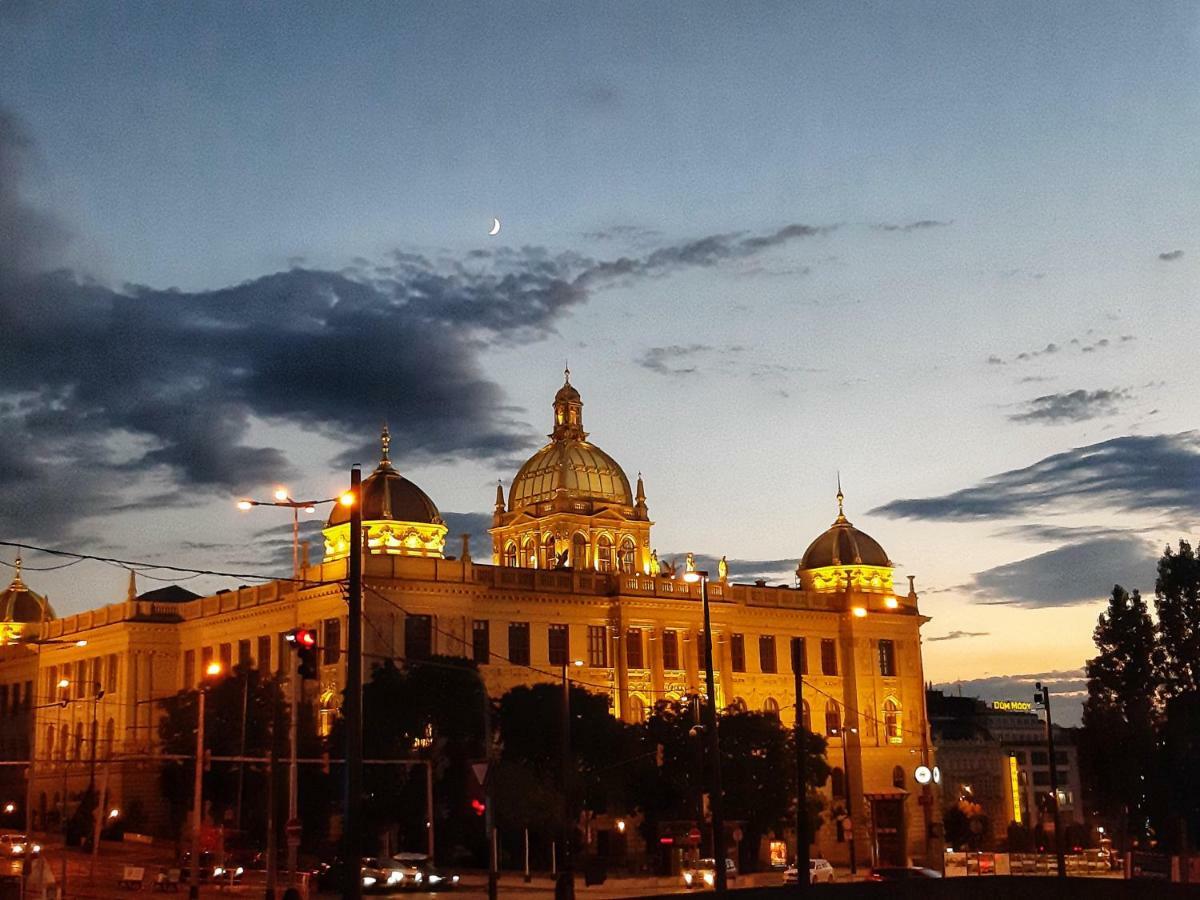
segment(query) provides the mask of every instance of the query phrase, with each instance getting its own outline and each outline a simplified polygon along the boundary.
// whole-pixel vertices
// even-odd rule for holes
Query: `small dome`
[[[558,496],[560,487],[568,497],[595,500],[628,506],[633,506],[634,500],[629,480],[619,465],[604,451],[587,441],[573,438],[563,438],[547,444],[525,463],[514,478],[509,495],[509,509],[513,510],[530,505],[551,500]]]
[[[389,460],[390,434],[385,426],[382,436],[382,458],[376,470],[361,482],[363,521],[394,521],[424,524],[444,524],[436,505],[423,490],[396,471]],[[350,508],[339,503],[334,505],[326,525],[330,528],[350,521]]]
[[[0,622],[31,624],[39,623],[44,619],[49,620],[55,618],[55,614],[45,598],[29,589],[21,579],[21,561],[19,556],[16,562],[16,570],[13,580],[0,596]]]
[[[799,569],[813,569],[843,565],[862,565],[884,567],[892,567],[892,563],[881,545],[873,538],[856,528],[846,519],[843,509],[843,495],[839,487],[837,496],[839,507],[838,516],[830,528],[811,543],[805,552],[800,563]]]

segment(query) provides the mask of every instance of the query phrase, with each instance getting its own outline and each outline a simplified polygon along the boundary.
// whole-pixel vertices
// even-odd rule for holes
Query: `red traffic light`
[[[297,628],[288,633],[287,640],[302,650],[311,650],[317,646],[317,635],[314,629]]]
[[[477,816],[482,816],[486,810],[486,804],[477,799],[471,799],[471,807]]]

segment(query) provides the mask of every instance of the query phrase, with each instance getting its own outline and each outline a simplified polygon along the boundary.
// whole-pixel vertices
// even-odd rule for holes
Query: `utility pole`
[[[1046,736],[1050,770],[1051,803],[1053,815],[1055,851],[1058,877],[1066,878],[1066,871],[1064,849],[1059,810],[1059,793],[1050,702],[1048,688],[1038,681],[1035,686],[1035,702],[1040,702],[1046,712]]]
[[[571,857],[572,826],[571,815],[572,808],[569,791],[570,747],[570,701],[568,671],[569,662],[569,644],[565,651],[567,655],[562,664],[562,724],[560,752],[561,777],[560,782],[563,798],[563,826],[561,836],[561,864],[556,885],[555,900],[574,900],[574,876]]]
[[[792,650],[792,665],[794,674],[796,766],[798,787],[797,796],[796,831],[797,850],[796,859],[798,892],[802,895],[808,895],[810,884],[810,873],[807,803],[807,754],[808,734],[803,723],[803,678],[806,649],[804,638],[793,639]]]
[[[343,831],[345,872],[342,895],[345,900],[360,900],[362,893],[361,863],[362,795],[362,550],[362,510],[361,469],[356,465],[351,471],[350,499],[351,503],[348,568],[348,633],[347,684],[345,702],[346,742],[346,765]]]
[[[488,857],[488,900],[498,900],[498,864],[493,803],[493,772],[491,718],[491,703],[483,673],[477,667],[476,672],[479,680],[482,702],[482,714],[485,772],[483,782],[485,809],[484,823]],[[529,853],[526,849],[526,860]]]
[[[291,669],[289,682],[290,704],[289,738],[290,742],[288,779],[287,866],[287,882],[289,887],[296,887],[297,860],[299,841],[298,788],[298,732],[299,702],[303,684],[299,674],[299,664],[294,664]],[[298,519],[300,506],[293,503],[293,547],[293,625],[299,625],[300,575]]]
[[[705,636],[706,660],[706,687],[708,698],[706,708],[706,726],[710,757],[710,810],[712,822],[712,837],[715,866],[715,891],[718,896],[724,896],[727,891],[727,880],[720,759],[720,747],[717,722],[711,622],[707,572],[697,570],[685,575],[685,580],[700,582]]]
[[[198,693],[198,703],[195,762],[194,769],[191,850],[189,878],[189,900],[198,900],[199,896],[203,791],[203,776],[205,761],[205,729],[207,685],[201,682]],[[221,672],[220,664],[211,663],[206,671],[205,675],[214,676]]]

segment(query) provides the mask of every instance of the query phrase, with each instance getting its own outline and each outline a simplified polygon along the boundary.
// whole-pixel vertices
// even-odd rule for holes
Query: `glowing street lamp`
[[[189,896],[190,900],[198,900],[199,896],[200,843],[202,820],[203,771],[204,769],[206,700],[209,683],[202,681],[199,688],[197,734],[194,772],[192,826]],[[205,668],[205,674],[209,680],[222,674],[222,664],[214,659]]]

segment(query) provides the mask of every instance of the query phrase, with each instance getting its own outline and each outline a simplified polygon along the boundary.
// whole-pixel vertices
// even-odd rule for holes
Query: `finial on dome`
[[[564,360],[564,383],[568,385],[571,384],[569,380],[570,376],[569,362]]]
[[[847,521],[844,514],[844,496],[840,480],[840,469],[837,474],[837,491],[836,498],[838,506],[838,513],[837,522],[843,522]]]
[[[380,438],[381,444],[381,455],[380,466],[391,466],[389,455],[391,439],[389,429],[386,421],[383,425]]]
[[[13,583],[14,585],[22,583],[22,558],[21,551],[18,547],[17,555],[14,564],[14,574]]]
[[[129,580],[127,590],[127,601],[133,601],[137,599],[136,573],[133,569],[129,569]]]

